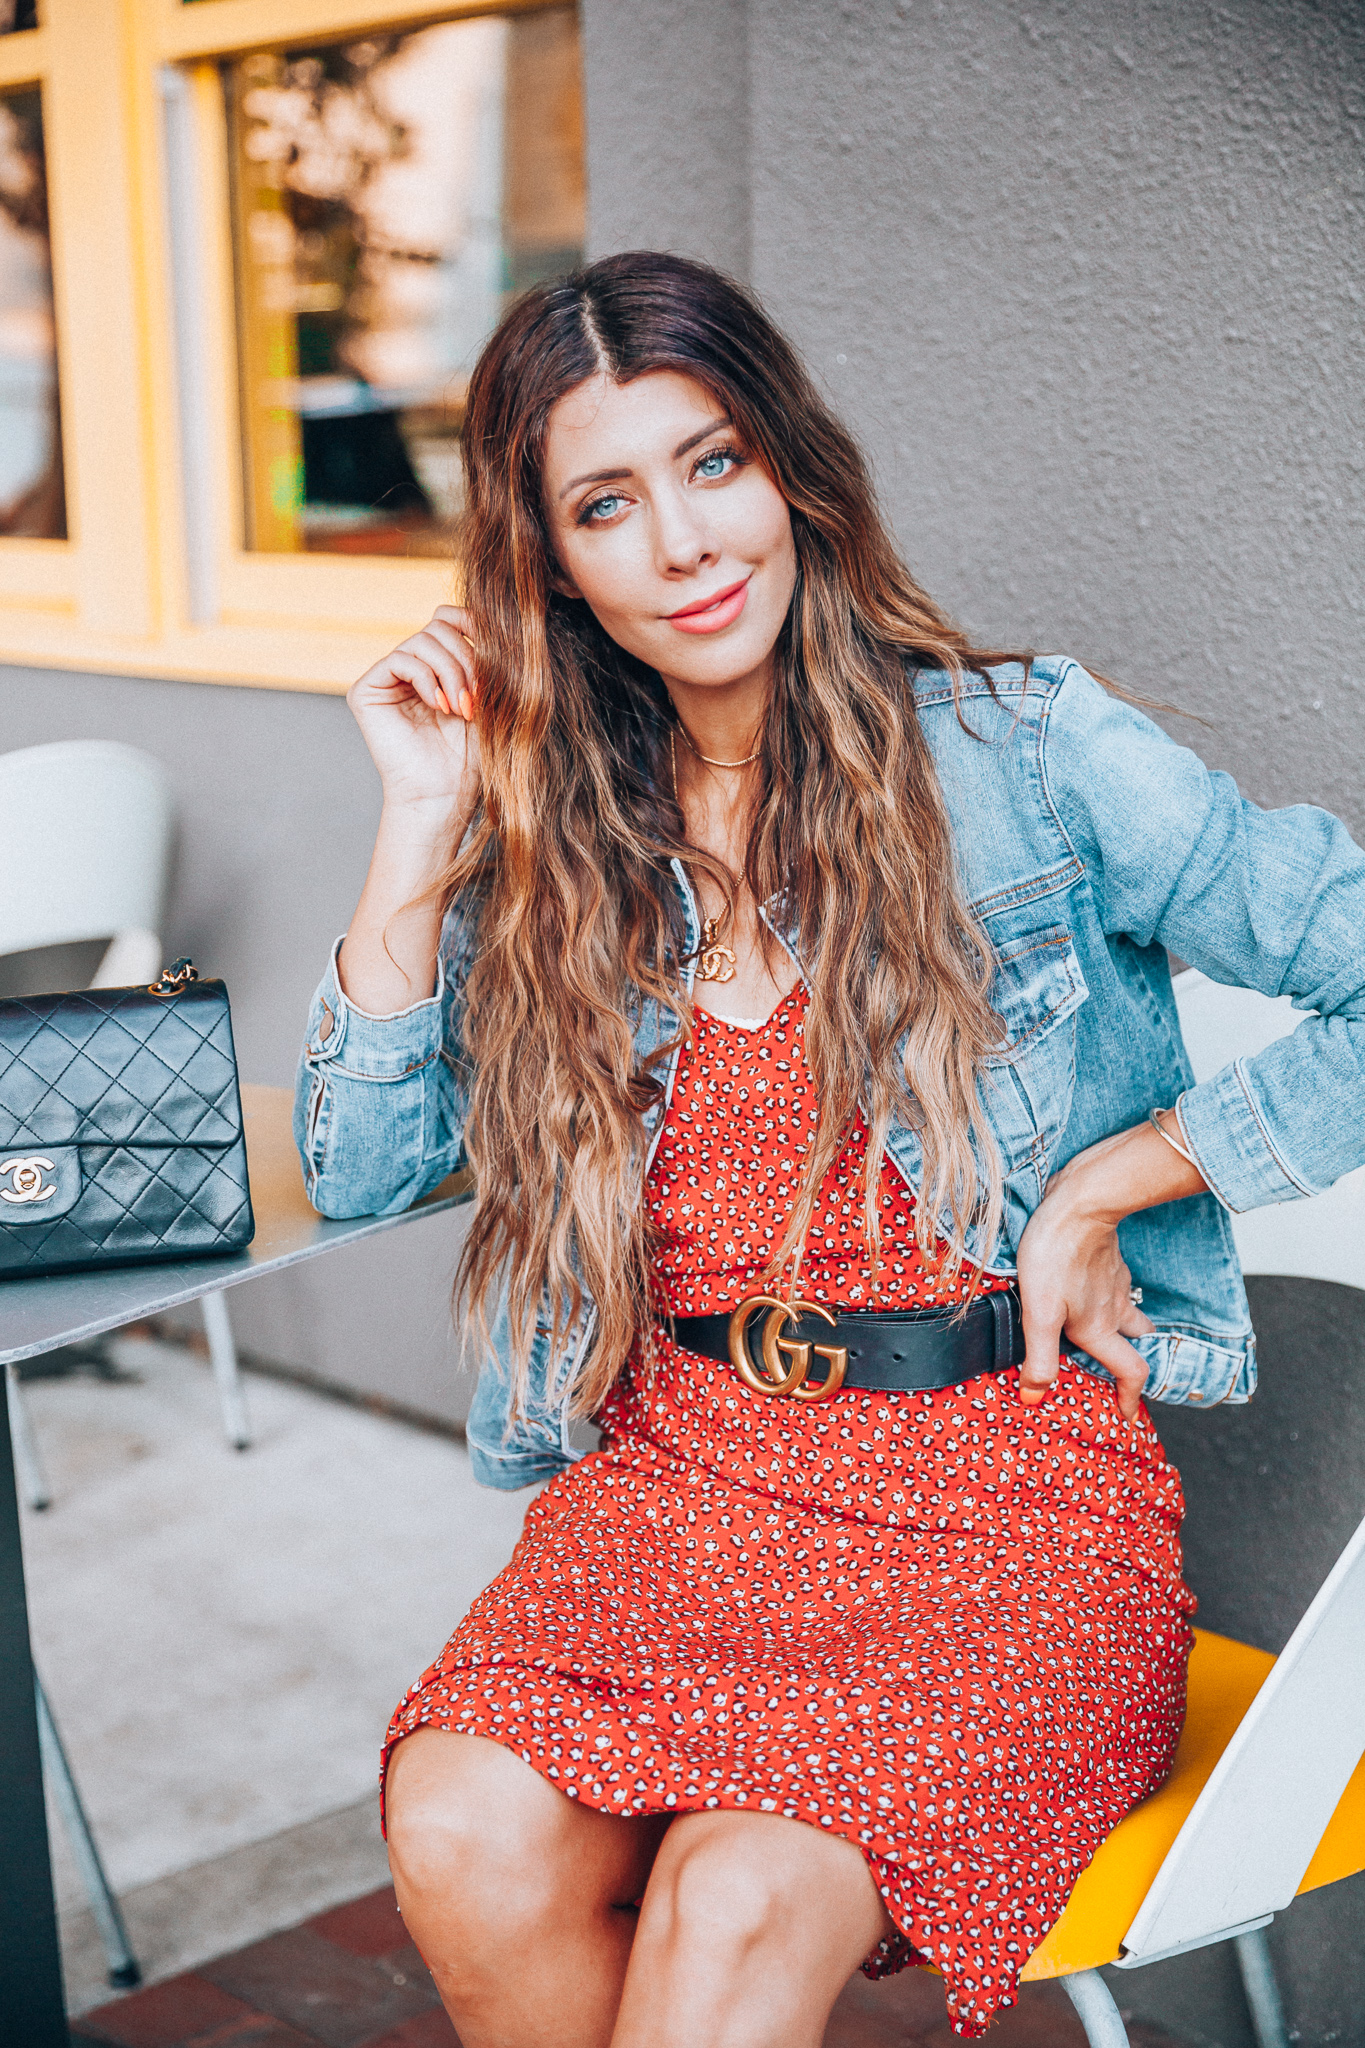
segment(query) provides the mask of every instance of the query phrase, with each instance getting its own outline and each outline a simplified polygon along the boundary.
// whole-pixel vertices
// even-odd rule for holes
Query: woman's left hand
[[[1041,1402],[1058,1375],[1061,1336],[1106,1367],[1116,1380],[1119,1409],[1128,1421],[1136,1418],[1149,1367],[1129,1339],[1156,1327],[1131,1299],[1132,1278],[1119,1248],[1116,1227],[1122,1216],[1170,1196],[1197,1191],[1195,1186],[1150,1188],[1151,1173],[1165,1183],[1171,1177],[1161,1140],[1146,1126],[1102,1141],[1076,1156],[1050,1182],[1043,1200],[1029,1221],[1019,1245],[1018,1268],[1026,1357],[1020,1372],[1021,1399],[1030,1406]]]

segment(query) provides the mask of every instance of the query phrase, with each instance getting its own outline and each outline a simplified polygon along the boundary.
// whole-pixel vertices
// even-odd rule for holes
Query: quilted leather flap
[[[63,1143],[214,1146],[232,1143],[241,1134],[241,1117],[227,993],[222,982],[202,980],[161,999],[142,986],[0,1001],[0,1148]]]

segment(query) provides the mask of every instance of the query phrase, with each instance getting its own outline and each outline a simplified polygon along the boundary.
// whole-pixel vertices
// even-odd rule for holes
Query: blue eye
[[[610,494],[592,501],[584,508],[580,518],[581,523],[599,522],[603,518],[610,518],[624,501],[618,494]]]
[[[715,480],[725,473],[726,466],[733,462],[734,458],[728,450],[713,450],[700,458],[696,466],[696,474],[708,480]]]

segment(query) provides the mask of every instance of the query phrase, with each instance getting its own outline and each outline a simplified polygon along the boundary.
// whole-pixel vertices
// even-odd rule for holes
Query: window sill
[[[106,632],[82,626],[65,612],[0,612],[0,664],[137,675],[326,694],[343,694],[363,671],[421,622],[413,618],[353,628],[226,622],[143,637]]]

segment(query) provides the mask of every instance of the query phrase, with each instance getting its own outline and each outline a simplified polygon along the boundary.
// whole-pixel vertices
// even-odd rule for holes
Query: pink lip
[[[740,615],[745,605],[750,578],[747,578],[712,597],[682,608],[667,618],[680,631],[696,634],[714,633],[734,622]]]

